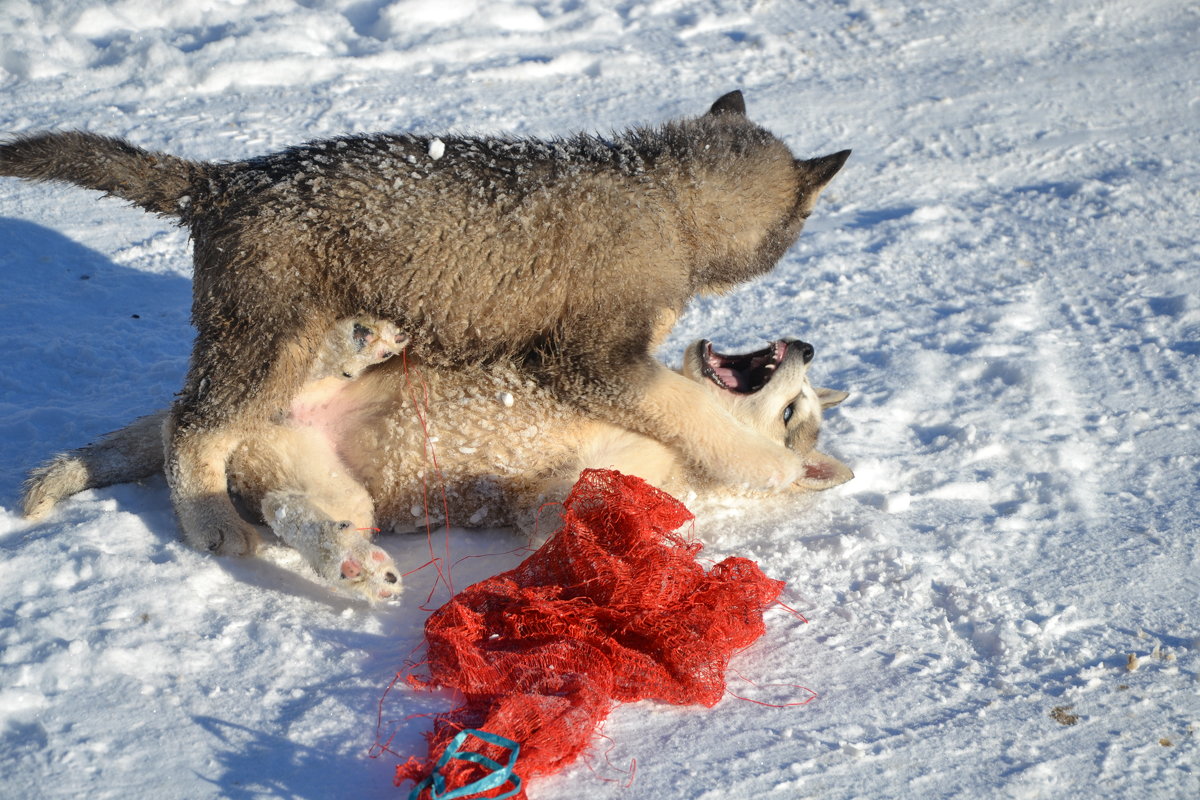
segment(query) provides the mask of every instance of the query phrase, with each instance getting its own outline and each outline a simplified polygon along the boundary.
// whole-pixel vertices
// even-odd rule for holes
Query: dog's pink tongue
[[[727,367],[715,367],[714,372],[726,387],[732,389],[742,389],[742,383],[740,374],[736,371]]]

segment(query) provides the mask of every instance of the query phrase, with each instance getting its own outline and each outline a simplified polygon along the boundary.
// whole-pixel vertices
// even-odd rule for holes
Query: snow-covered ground
[[[828,417],[824,446],[856,469],[855,481],[808,501],[704,510],[698,525],[711,557],[746,555],[789,586],[787,598],[810,622],[773,608],[765,637],[735,659],[731,691],[777,702],[819,693],[811,705],[776,709],[729,697],[713,710],[635,704],[614,711],[590,761],[531,785],[531,798],[1200,797],[1200,431],[1200,167],[1200,11],[1177,0],[916,0],[648,0],[279,0],[158,3],[153,0],[6,0],[0,9],[0,134],[78,126],[195,158],[234,159],[323,135],[378,129],[501,131],[539,135],[614,128],[699,112],[727,89],[744,89],[751,115],[805,156],[855,149],[796,245],[773,274],[729,297],[697,303],[679,325],[666,352],[701,334],[732,350],[793,333],[817,345],[816,379],[854,395]],[[431,569],[409,577],[405,604],[373,609],[331,594],[304,576],[286,551],[250,562],[206,557],[180,544],[162,479],[82,494],[35,526],[14,511],[24,471],[55,451],[80,444],[168,401],[181,382],[190,340],[187,236],[163,221],[77,189],[1,180],[0,204],[0,796],[17,798],[394,797],[392,756],[368,759],[385,687],[418,646]],[[382,702],[383,730],[399,753],[423,753],[421,713],[448,709],[450,698],[396,688]],[[512,551],[511,533],[451,533],[453,557]],[[459,562],[458,586],[512,565],[516,555]],[[382,544],[407,566],[427,560],[426,541],[391,537]]]

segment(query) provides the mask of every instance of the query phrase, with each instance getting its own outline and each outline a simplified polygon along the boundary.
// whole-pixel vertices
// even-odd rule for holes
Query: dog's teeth
[[[730,389],[728,385],[710,364],[702,369],[702,374],[706,377],[710,379],[719,386],[724,389]]]

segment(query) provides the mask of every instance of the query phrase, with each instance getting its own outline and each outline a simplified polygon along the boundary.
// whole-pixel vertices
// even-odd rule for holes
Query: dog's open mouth
[[[729,355],[719,353],[714,350],[710,341],[703,340],[700,347],[701,373],[723,389],[740,394],[748,394],[760,391],[771,379],[776,369],[787,353],[788,342],[782,340],[774,342],[764,349],[747,354]]]

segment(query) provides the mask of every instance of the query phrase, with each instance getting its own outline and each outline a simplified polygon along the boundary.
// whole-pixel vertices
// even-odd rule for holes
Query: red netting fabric
[[[677,500],[637,478],[606,470],[585,470],[563,507],[563,528],[518,567],[469,587],[433,614],[426,623],[430,679],[416,684],[459,689],[465,696],[465,705],[436,719],[426,760],[412,758],[396,770],[396,784],[427,779],[452,738],[463,729],[483,730],[516,741],[521,749],[514,770],[528,786],[529,777],[556,772],[579,757],[616,701],[655,700],[668,703],[714,705],[724,693],[728,658],[764,633],[763,610],[775,601],[784,583],[767,578],[753,561],[729,557],[706,572],[695,558],[701,546],[675,533],[694,517]],[[483,768],[471,762],[450,760],[441,769],[447,793],[481,779]],[[487,743],[475,750],[500,763],[505,757],[501,747]],[[504,793],[501,786],[470,797],[496,797]]]

